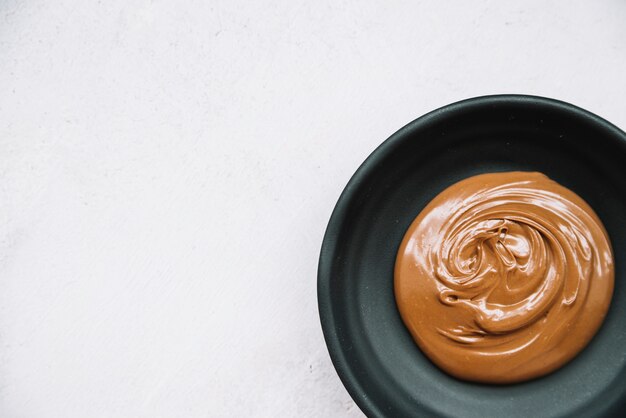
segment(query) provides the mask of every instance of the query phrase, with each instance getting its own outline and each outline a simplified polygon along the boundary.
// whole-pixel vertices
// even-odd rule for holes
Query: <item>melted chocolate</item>
[[[432,200],[410,226],[399,249],[395,270],[395,295],[402,318],[420,348],[436,364],[451,375],[467,380],[492,383],[513,383],[544,375],[562,366],[584,348],[599,328],[607,312],[613,291],[614,269],[611,247],[605,229],[596,214],[579,196],[540,173],[509,172],[479,175],[461,181],[449,187]]]

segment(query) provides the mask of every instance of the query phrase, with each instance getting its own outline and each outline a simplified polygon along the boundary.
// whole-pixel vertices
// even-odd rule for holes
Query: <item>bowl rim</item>
[[[319,258],[317,276],[317,295],[319,316],[326,345],[332,362],[342,383],[354,401],[368,417],[386,417],[383,411],[367,396],[367,392],[350,367],[335,329],[336,320],[331,301],[331,286],[334,255],[339,244],[337,238],[347,218],[350,203],[359,191],[359,186],[373,169],[416,131],[423,129],[429,125],[460,113],[483,107],[511,104],[554,109],[571,115],[582,120],[585,120],[621,140],[626,147],[626,133],[616,126],[596,114],[569,103],[560,100],[539,96],[520,94],[499,94],[473,97],[442,106],[415,119],[399,129],[372,151],[351,177],[340,195],[330,217],[322,242]]]

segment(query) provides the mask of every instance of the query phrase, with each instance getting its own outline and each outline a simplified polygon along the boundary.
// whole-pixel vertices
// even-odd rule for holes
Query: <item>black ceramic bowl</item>
[[[626,413],[626,210],[626,134],[600,117],[563,102],[532,96],[505,95],[475,98],[443,107],[408,124],[377,148],[355,173],[342,194],[331,217],[322,246],[318,274],[318,299],[322,326],[331,357],[340,377],[356,403],[369,417],[512,417],[621,416]],[[494,386],[464,382],[448,376],[426,358],[410,336],[399,315],[393,293],[393,271],[397,249],[409,225],[426,204],[446,187],[464,178],[481,173],[513,170],[539,171],[578,194],[592,206],[608,230],[615,256],[615,292],[605,322],[591,343],[572,361],[548,376],[516,385]]]

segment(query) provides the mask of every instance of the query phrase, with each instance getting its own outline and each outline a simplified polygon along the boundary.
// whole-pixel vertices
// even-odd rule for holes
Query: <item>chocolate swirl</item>
[[[501,383],[515,382],[539,376],[558,368],[577,354],[589,341],[600,326],[608,308],[613,288],[613,262],[610,244],[603,226],[593,210],[578,196],[539,173],[513,172],[480,175],[456,183],[437,196],[419,215],[409,229],[398,253],[395,276],[396,297],[402,318],[420,347],[435,363],[450,373],[463,379]]]

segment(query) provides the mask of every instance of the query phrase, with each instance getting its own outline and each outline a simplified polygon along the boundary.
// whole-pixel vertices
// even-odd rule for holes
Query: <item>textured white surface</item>
[[[543,95],[573,102],[626,128],[626,2],[622,1],[340,1],[69,1],[0,0],[0,417],[351,417],[362,416],[335,375],[322,338],[316,303],[316,266],[323,232],[337,197],[357,166],[381,141],[410,120],[441,105],[471,96],[512,92]]]

